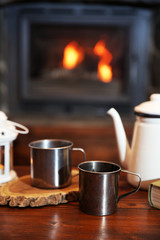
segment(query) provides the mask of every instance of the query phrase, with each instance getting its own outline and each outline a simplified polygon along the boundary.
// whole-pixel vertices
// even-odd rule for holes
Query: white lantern
[[[30,131],[27,128],[20,124],[7,120],[7,117],[4,112],[0,111],[0,184],[3,183],[7,182],[13,179],[17,176],[15,171],[13,169],[13,155],[12,151],[13,147],[13,141],[18,137],[16,136],[20,133],[22,134],[26,134]],[[17,126],[18,128],[18,129],[16,128]]]

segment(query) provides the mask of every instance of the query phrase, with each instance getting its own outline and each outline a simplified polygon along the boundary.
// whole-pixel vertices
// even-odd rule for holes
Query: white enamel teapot
[[[150,101],[147,101],[135,107],[134,110],[136,117],[136,121],[134,127],[132,142],[130,147],[127,139],[121,119],[117,111],[113,107],[107,112],[113,119],[118,147],[119,153],[120,161],[123,167],[130,171],[138,173],[141,175],[141,188],[147,190],[150,183],[157,179],[160,179],[160,94],[152,94],[150,97]],[[128,175],[128,182],[134,186],[138,185],[138,179],[133,175]]]

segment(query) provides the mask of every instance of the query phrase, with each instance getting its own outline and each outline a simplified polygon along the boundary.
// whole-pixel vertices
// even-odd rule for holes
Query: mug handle
[[[133,175],[137,176],[139,178],[139,182],[137,187],[133,190],[124,194],[123,194],[118,197],[117,204],[119,201],[120,200],[123,198],[135,193],[140,189],[141,182],[141,178],[139,174],[138,173],[134,173],[127,170],[121,170],[122,172]]]
[[[80,148],[72,148],[72,150],[79,151],[81,151],[83,153],[84,161],[86,160],[86,154],[84,149]]]
[[[84,162],[86,159],[86,154],[84,149],[80,148],[72,148],[72,150],[79,151],[81,151],[83,154]],[[71,177],[75,177],[80,174],[78,173],[74,175]]]

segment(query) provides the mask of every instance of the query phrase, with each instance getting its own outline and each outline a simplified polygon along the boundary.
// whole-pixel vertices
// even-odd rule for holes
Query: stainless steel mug
[[[109,215],[115,212],[117,208],[117,204],[119,200],[138,191],[140,187],[141,179],[139,174],[133,173],[125,170],[121,170],[121,167],[118,165],[113,163],[102,161],[88,161],[82,163],[78,165],[79,171],[79,204],[80,210],[88,214],[94,215],[98,215],[102,216],[105,215]],[[129,192],[122,195],[118,196],[118,188],[119,176],[121,171],[130,174],[137,176],[139,180],[138,185],[135,189]]]
[[[71,174],[72,167],[71,152],[73,150],[77,150],[82,151],[84,156],[84,161],[85,159],[85,151],[81,148],[72,148],[73,144],[71,141],[59,139],[43,139],[45,140],[40,140],[32,142],[29,145],[30,149],[31,163],[31,184],[36,187],[43,188],[53,188],[53,189],[66,187],[71,184],[72,177]]]

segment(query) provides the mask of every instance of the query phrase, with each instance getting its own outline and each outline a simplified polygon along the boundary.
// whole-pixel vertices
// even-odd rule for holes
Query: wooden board
[[[79,180],[79,175],[75,176],[78,172],[79,171],[74,169],[72,172],[72,184],[69,186],[65,188],[61,189],[42,189],[34,187],[31,184],[31,179],[30,175],[23,176],[5,184],[0,187],[0,205],[8,205],[12,207],[38,207],[48,205],[55,205],[67,203],[71,201],[77,201],[78,199],[79,188],[78,184]]]

